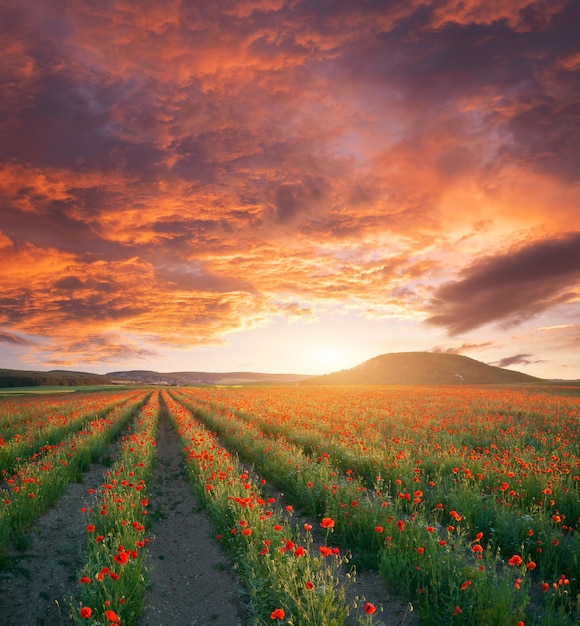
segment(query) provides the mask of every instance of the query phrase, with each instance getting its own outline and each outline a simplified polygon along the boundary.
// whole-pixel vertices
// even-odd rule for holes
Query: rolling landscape
[[[0,626],[580,626],[580,0],[50,0],[2,0],[0,9]]]
[[[49,385],[66,386],[113,384],[196,385],[285,384],[340,385],[350,384],[421,385],[536,384],[554,382],[511,370],[494,366],[460,355],[425,352],[407,352],[380,355],[351,368],[318,376],[301,374],[279,374],[252,372],[205,372],[201,371],[161,372],[146,370],[115,371],[102,375],[80,372],[55,370],[46,372],[0,369],[0,387],[43,386]]]

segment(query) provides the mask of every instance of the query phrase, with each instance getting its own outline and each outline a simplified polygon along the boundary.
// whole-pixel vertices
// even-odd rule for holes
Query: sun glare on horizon
[[[310,353],[312,365],[323,374],[329,373],[340,370],[349,368],[353,366],[352,361],[346,351],[337,346],[325,344],[327,345],[318,345],[312,346]]]

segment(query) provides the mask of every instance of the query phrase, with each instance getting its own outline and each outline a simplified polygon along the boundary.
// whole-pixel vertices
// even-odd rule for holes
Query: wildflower
[[[333,553],[332,549],[329,548],[325,546],[320,546],[319,549],[320,554],[324,557],[326,557],[332,555]]]
[[[402,532],[404,531],[405,523],[404,521],[400,520],[398,522],[397,520],[397,525],[400,531]]]
[[[534,561],[530,561],[526,564],[526,568],[531,571],[533,571],[536,567],[537,566],[535,562]]]
[[[311,590],[315,588],[315,586],[313,582],[311,581],[307,581],[305,584],[305,588],[309,590]]]
[[[86,531],[87,533],[91,533],[95,531],[95,525],[91,524],[88,524],[86,527]]]
[[[105,616],[107,620],[113,623],[120,623],[120,619],[118,615],[112,610],[106,610],[105,612]]]
[[[270,619],[274,620],[277,619],[281,620],[284,619],[285,615],[285,611],[283,609],[279,608],[273,611],[270,616]]]
[[[280,532],[282,530],[282,526],[278,524],[277,524],[273,526],[273,530]]]
[[[483,551],[482,545],[476,544],[472,547],[472,552],[475,553],[482,553]]]
[[[519,555],[514,555],[508,560],[508,564],[511,566],[518,566],[522,564],[523,560]]]
[[[312,525],[307,523],[305,523],[304,526],[304,530],[308,532],[312,530]]]
[[[90,578],[86,576],[84,576],[79,579],[79,582],[84,584],[89,583],[91,582]]]
[[[297,557],[301,557],[305,555],[305,551],[303,547],[299,547],[294,551],[294,555]]]
[[[461,585],[461,591],[463,591],[467,589],[472,583],[473,582],[469,580],[464,582]]]
[[[335,523],[333,519],[329,517],[324,517],[320,523],[320,526],[324,529],[329,529],[334,527]]]
[[[382,526],[377,526],[376,525],[375,530],[378,533],[382,533],[383,531],[384,530]]]
[[[424,547],[418,547],[417,549],[417,553],[420,554],[424,554]]]
[[[252,530],[249,528],[244,528],[242,531],[242,535],[246,536],[250,536],[252,534]]]
[[[123,565],[127,563],[129,559],[129,556],[127,552],[118,552],[113,558],[118,564]]]
[[[92,609],[89,607],[83,606],[80,610],[79,614],[81,618],[88,619],[92,616]]]
[[[545,582],[543,582],[541,586],[543,592],[546,593],[549,589],[549,584]]]
[[[453,612],[453,616],[463,613],[462,609],[458,606],[455,606]]]
[[[372,603],[368,602],[364,605],[365,614],[371,615],[375,613],[376,612],[376,608]]]

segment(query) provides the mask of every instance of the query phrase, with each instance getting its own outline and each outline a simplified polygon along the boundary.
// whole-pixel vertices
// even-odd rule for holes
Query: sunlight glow
[[[310,356],[312,364],[323,373],[329,373],[352,367],[352,363],[345,351],[336,346],[328,345],[314,345],[310,351]]]

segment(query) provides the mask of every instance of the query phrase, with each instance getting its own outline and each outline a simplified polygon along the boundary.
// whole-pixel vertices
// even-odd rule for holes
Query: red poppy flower
[[[285,615],[285,611],[283,609],[279,608],[273,611],[270,616],[270,619],[274,620],[277,619],[281,620],[284,619]]]
[[[105,616],[107,620],[113,623],[120,623],[120,617],[112,610],[106,610],[105,612]]]
[[[305,584],[305,588],[311,590],[315,588],[315,586],[313,582],[311,581],[307,581]]]
[[[522,564],[523,560],[521,556],[517,555],[513,555],[508,561],[508,564],[512,566],[518,566]]]
[[[371,615],[375,613],[376,612],[376,608],[372,603],[368,602],[364,605],[365,614],[366,613],[369,615]]]
[[[332,528],[336,525],[333,519],[329,517],[324,517],[320,523],[320,525],[323,529],[327,529]]]
[[[92,609],[89,607],[84,606],[80,610],[80,617],[86,619],[90,618],[92,614]]]

